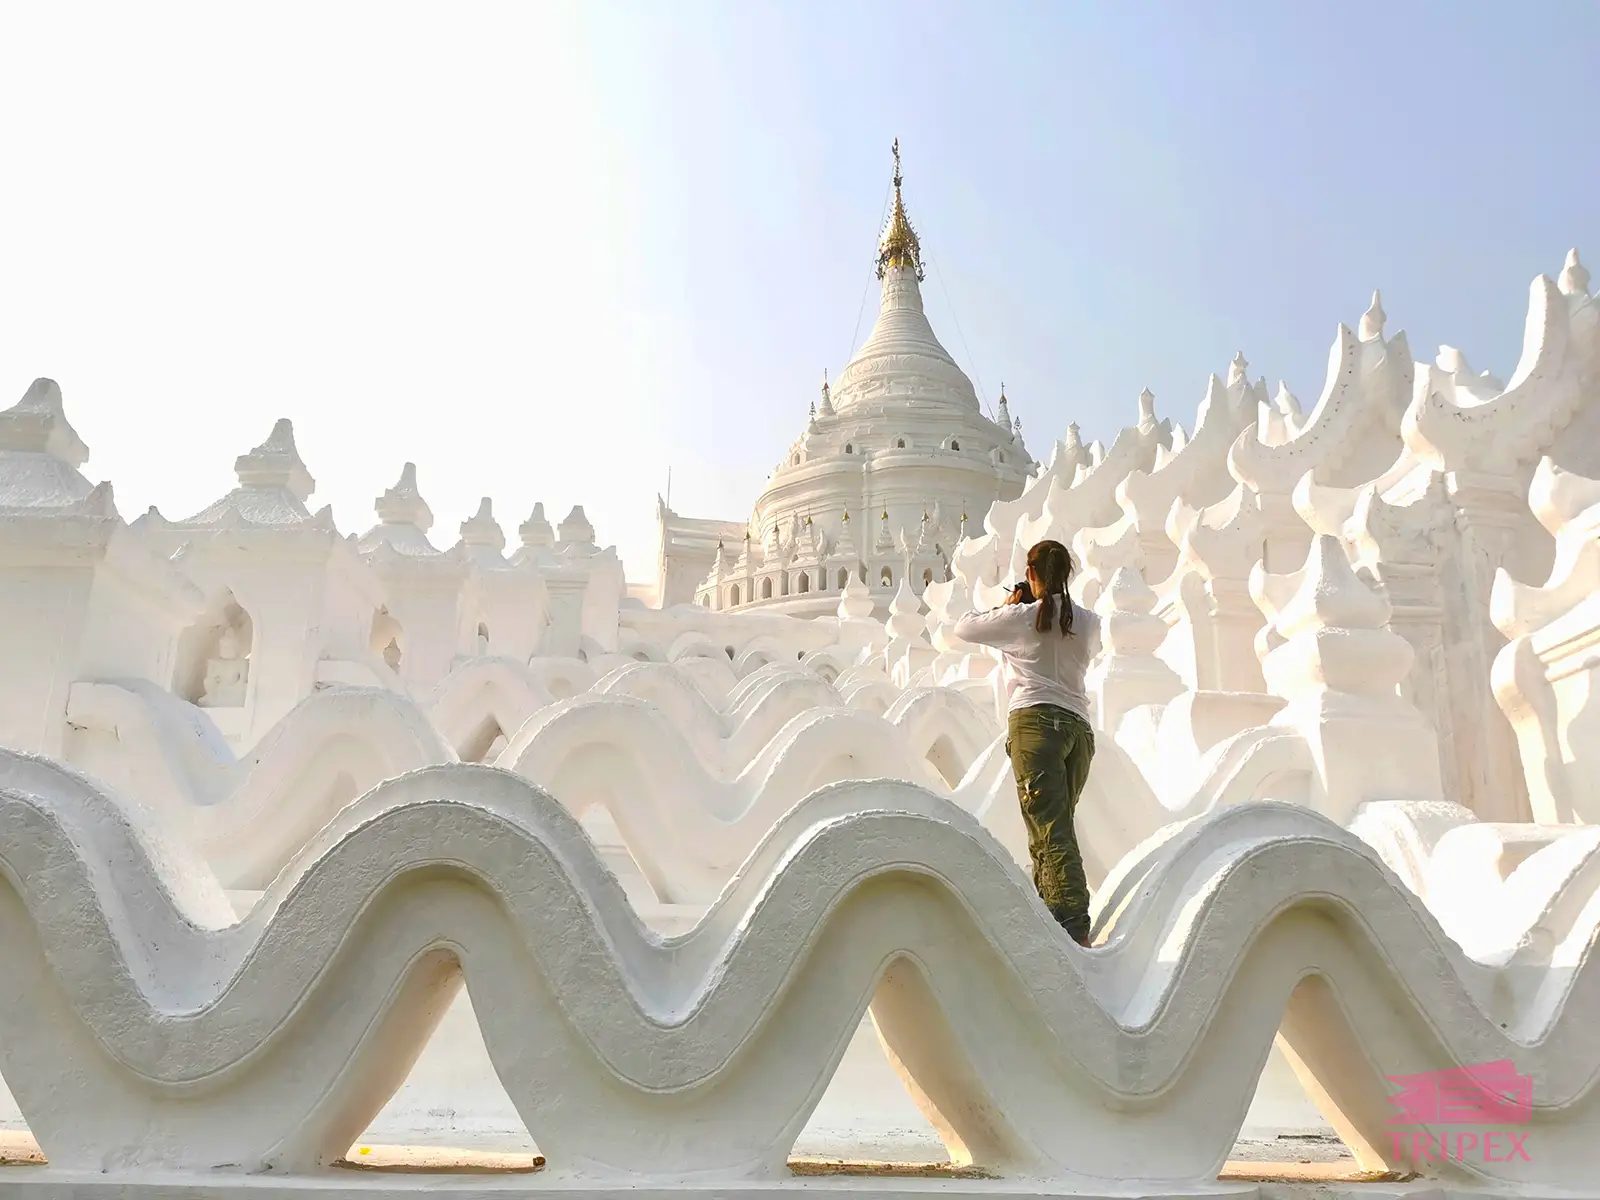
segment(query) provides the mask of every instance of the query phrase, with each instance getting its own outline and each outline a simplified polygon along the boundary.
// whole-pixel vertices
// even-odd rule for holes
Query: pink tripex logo
[[[1390,1124],[1527,1124],[1532,1116],[1532,1078],[1518,1074],[1509,1059],[1406,1076],[1388,1076],[1389,1081],[1403,1090],[1388,1099],[1402,1110],[1390,1118]]]
[[[1390,1124],[1456,1125],[1461,1126],[1526,1125],[1532,1117],[1532,1077],[1518,1074],[1510,1059],[1411,1075],[1386,1077],[1401,1090],[1388,1098],[1400,1110],[1390,1118]],[[1526,1134],[1492,1130],[1480,1136],[1472,1133],[1442,1134],[1436,1139],[1423,1132],[1409,1135],[1411,1157],[1416,1161],[1463,1159],[1473,1150],[1479,1150],[1485,1162],[1527,1161]],[[1406,1135],[1393,1131],[1395,1156],[1401,1158],[1401,1144]]]

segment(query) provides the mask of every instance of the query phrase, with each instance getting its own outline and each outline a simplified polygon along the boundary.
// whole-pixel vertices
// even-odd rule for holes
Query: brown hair
[[[1048,632],[1059,608],[1059,626],[1063,637],[1072,632],[1072,603],[1066,592],[1072,569],[1071,557],[1066,547],[1057,540],[1043,540],[1032,546],[1027,555],[1027,567],[1036,575],[1043,586],[1034,626],[1039,633]]]

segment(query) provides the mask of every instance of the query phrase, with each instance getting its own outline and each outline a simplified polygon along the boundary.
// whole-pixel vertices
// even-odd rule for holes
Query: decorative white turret
[[[1587,268],[1581,263],[1577,249],[1572,247],[1568,252],[1558,280],[1558,288],[1564,294],[1575,297],[1587,297],[1590,283],[1590,274]]]
[[[911,677],[931,663],[934,657],[933,649],[925,640],[925,622],[921,612],[922,604],[903,575],[889,607],[886,631],[890,640],[884,656],[884,668],[899,687],[909,686]]]
[[[280,418],[264,443],[236,460],[235,469],[242,488],[279,489],[291,494],[302,506],[314,491],[315,484],[300,457],[294,439],[292,423],[288,418]]]
[[[358,550],[370,559],[387,549],[399,555],[415,558],[431,558],[441,554],[426,537],[434,522],[433,513],[419,492],[415,464],[406,462],[398,482],[376,499],[374,506],[381,523],[358,541]]]
[[[840,594],[837,610],[838,617],[842,620],[865,620],[871,617],[875,608],[875,603],[866,585],[853,574]]]
[[[897,548],[897,544],[890,523],[889,513],[886,508],[879,513],[878,531],[874,546],[875,553],[881,557],[893,555]]]
[[[1563,471],[1547,457],[1541,460],[1530,486],[1529,503],[1540,523],[1556,538],[1555,560],[1544,585],[1522,584],[1503,568],[1496,572],[1492,595],[1492,615],[1498,630],[1510,640],[1494,661],[1492,675],[1495,698],[1516,732],[1533,818],[1540,822],[1600,823],[1600,807],[1593,784],[1593,764],[1600,760],[1600,709],[1594,698],[1600,691],[1600,661],[1593,649],[1600,641],[1600,481]]]
[[[1592,382],[1600,353],[1600,312],[1587,292],[1588,276],[1574,251],[1567,256],[1559,284],[1542,275],[1531,284],[1522,353],[1513,376],[1503,390],[1458,374],[1451,358],[1421,369],[1402,426],[1405,442],[1418,459],[1442,473],[1472,476],[1479,487],[1490,486],[1521,497],[1539,457],[1547,456],[1565,469],[1600,478],[1600,402]]]
[[[1157,418],[1155,412],[1155,396],[1149,388],[1143,388],[1137,398],[1138,406],[1138,414],[1136,427],[1141,433],[1148,434],[1157,427]]]
[[[1270,403],[1259,406],[1257,421],[1257,439],[1265,446],[1280,446],[1294,436],[1302,416],[1300,402],[1280,379],[1277,392]]]
[[[1310,804],[1339,822],[1346,822],[1361,803],[1372,800],[1428,801],[1441,799],[1438,749],[1432,725],[1396,690],[1412,666],[1413,647],[1387,627],[1391,609],[1386,599],[1356,577],[1336,536],[1316,535],[1292,596],[1266,608],[1281,643],[1269,652],[1263,665],[1269,688],[1287,702],[1272,724],[1293,728],[1307,741],[1315,767]],[[1269,593],[1260,566],[1254,584],[1264,596]]]
[[[581,504],[573,507],[558,528],[557,550],[585,550],[593,548],[597,549],[595,542],[595,531],[588,519]]]
[[[234,461],[239,486],[188,520],[169,522],[154,508],[133,524],[142,535],[174,556],[207,597],[206,610],[180,643],[175,691],[186,700],[206,703],[215,725],[239,750],[247,747],[314,689],[343,683],[393,687],[399,684],[372,645],[374,621],[384,602],[384,588],[376,567],[362,551],[374,542],[341,536],[328,506],[311,515],[305,506],[316,485],[297,450],[291,421],[279,418],[265,441]],[[236,662],[247,662],[243,680],[230,680]]]
[[[531,555],[554,548],[556,535],[545,515],[543,502],[537,502],[528,518],[518,529],[522,549]]]
[[[920,614],[922,606],[920,600],[911,590],[904,579],[902,579],[889,606],[889,616],[886,622],[886,630],[891,638],[896,640],[913,639],[921,636],[926,626]]]
[[[0,511],[80,508],[94,489],[78,470],[89,458],[89,450],[66,419],[60,387],[53,380],[42,378],[35,380],[17,404],[0,414]]]
[[[861,557],[855,538],[854,522],[847,507],[842,512],[834,549],[834,558],[845,566],[853,578],[863,570],[856,565]]]
[[[0,663],[5,663],[5,686],[0,689],[0,746],[59,756],[71,708],[71,686],[78,680],[108,679],[143,680],[162,690],[172,685],[173,663],[180,632],[201,609],[202,596],[169,561],[166,547],[153,547],[120,520],[109,481],[92,486],[78,469],[88,461],[88,449],[67,420],[60,388],[53,380],[37,379],[16,405],[0,413],[0,601],[9,600],[0,610]]]
[[[491,497],[481,497],[480,507],[472,517],[461,523],[459,529],[460,543],[465,549],[470,560],[479,565],[504,565],[503,552],[507,543],[505,534],[493,515]]]
[[[435,684],[449,671],[456,652],[456,631],[460,593],[469,570],[464,546],[443,553],[426,536],[435,519],[420,493],[415,465],[407,461],[397,482],[374,502],[381,523],[360,538],[357,548],[382,581],[387,597],[374,624],[373,647],[389,668],[406,681],[426,688]]]
[[[1155,653],[1168,633],[1166,623],[1152,614],[1157,598],[1136,569],[1122,566],[1112,576],[1096,607],[1101,619],[1102,650],[1085,678],[1088,689],[1095,702],[1097,719],[1102,728],[1115,733],[1123,718],[1136,707],[1164,705],[1185,690],[1182,681]]]
[[[1368,309],[1359,321],[1358,335],[1361,342],[1372,342],[1382,339],[1384,326],[1387,318],[1381,303],[1380,290],[1374,289]]]
[[[1236,355],[1225,384],[1213,374],[1197,412],[1193,438],[1183,439],[1175,432],[1170,450],[1157,440],[1151,469],[1133,468],[1117,486],[1114,494],[1122,515],[1107,527],[1083,526],[1073,540],[1088,572],[1098,572],[1098,579],[1086,577],[1081,589],[1091,606],[1099,584],[1117,567],[1133,564],[1148,580],[1161,581],[1170,575],[1176,563],[1178,547],[1166,529],[1175,506],[1197,509],[1223,500],[1235,486],[1227,468],[1227,455],[1240,430],[1248,427],[1260,403],[1247,377],[1243,355]],[[1149,436],[1154,417],[1154,397],[1147,391],[1141,395],[1139,426]]]
[[[1230,363],[1227,380],[1227,385],[1230,389],[1245,384],[1248,380],[1248,370],[1249,364],[1242,351],[1237,351]]]
[[[931,643],[940,651],[965,653],[975,648],[954,636],[954,625],[971,607],[971,595],[964,582],[958,578],[937,582],[924,589],[923,600],[928,608],[925,624]]]
[[[1266,528],[1258,494],[1240,484],[1228,497],[1195,513],[1176,503],[1168,521],[1169,536],[1179,545],[1178,562],[1171,577],[1160,586],[1160,596],[1177,610],[1173,633],[1164,650],[1166,658],[1190,685],[1200,691],[1259,692],[1266,690],[1254,647],[1257,633],[1262,629],[1262,615],[1251,594],[1252,571],[1261,562]]]
[[[175,524],[186,528],[236,526],[287,527],[314,520],[326,531],[334,531],[331,509],[321,509],[314,518],[305,505],[315,488],[315,482],[298,454],[291,421],[287,418],[277,419],[267,440],[234,461],[238,487],[202,511]]]
[[[433,514],[418,490],[416,467],[414,463],[405,462],[400,479],[375,502],[375,508],[380,520],[384,524],[412,526],[425,533],[433,526]]]
[[[1234,478],[1260,494],[1267,525],[1266,562],[1268,571],[1280,572],[1305,559],[1309,531],[1294,510],[1290,496],[1302,477],[1312,471],[1318,484],[1342,487],[1361,487],[1395,467],[1404,450],[1400,435],[1401,416],[1409,400],[1415,370],[1405,333],[1384,338],[1385,315],[1376,291],[1356,331],[1339,324],[1330,354],[1323,390],[1315,407],[1288,435],[1273,415],[1240,433],[1229,453],[1229,468]]]
[[[1063,467],[1069,475],[1086,462],[1088,453],[1082,442],[1080,426],[1075,422],[1070,422],[1067,428],[1066,436],[1057,448],[1057,454],[1063,461]]]

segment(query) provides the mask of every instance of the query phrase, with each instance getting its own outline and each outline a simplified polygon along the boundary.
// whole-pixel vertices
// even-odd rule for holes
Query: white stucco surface
[[[789,1179],[787,1154],[955,1163],[1002,1177],[972,1190],[1207,1195],[1237,1139],[1335,1131],[1364,1169],[1415,1173],[1438,1194],[1597,1195],[1595,967],[1600,656],[1600,318],[1578,255],[1530,287],[1523,359],[1507,384],[1472,369],[1457,348],[1419,362],[1378,298],[1333,340],[1326,385],[1311,407],[1251,376],[1242,354],[1208,381],[1190,429],[1158,416],[1147,392],[1109,448],[1067,431],[1042,467],[1028,461],[1014,422],[987,418],[920,310],[918,242],[899,201],[880,246],[880,320],[758,502],[752,549],[724,552],[697,604],[643,605],[578,505],[555,525],[538,506],[509,542],[487,496],[441,550],[414,463],[376,501],[377,525],[349,536],[321,509],[287,418],[234,464],[237,486],[192,517],[123,519],[53,381],[38,379],[0,422],[0,1131],[28,1127],[52,1165],[0,1169],[0,1195],[301,1193],[332,1188],[328,1166],[355,1142],[546,1153],[546,1190],[918,1190],[926,1181],[829,1186]],[[1096,757],[1075,821],[1095,902],[1095,948],[1069,945],[1033,895],[992,656],[953,636],[961,613],[998,602],[1036,540],[1072,546],[1075,597],[1101,615],[1106,637],[1089,673]],[[1533,1090],[1512,1124],[1538,1149],[1525,1160],[1427,1159],[1409,1137],[1458,1135],[1459,1124],[1420,1116],[1396,1140],[1395,1078],[1501,1062]],[[859,501],[884,517],[847,537],[827,520]],[[663,536],[702,551],[715,528],[663,522]],[[953,522],[980,477],[994,492]]]

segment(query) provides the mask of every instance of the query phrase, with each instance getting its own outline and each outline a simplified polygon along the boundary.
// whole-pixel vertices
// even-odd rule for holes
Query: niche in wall
[[[370,650],[382,659],[390,669],[398,673],[403,660],[404,642],[404,631],[400,624],[385,607],[381,607],[374,613],[369,641]]]
[[[180,634],[174,663],[173,692],[182,698],[201,707],[234,708],[244,706],[247,693],[254,639],[254,622],[229,589],[224,588],[211,599],[198,619]]]

